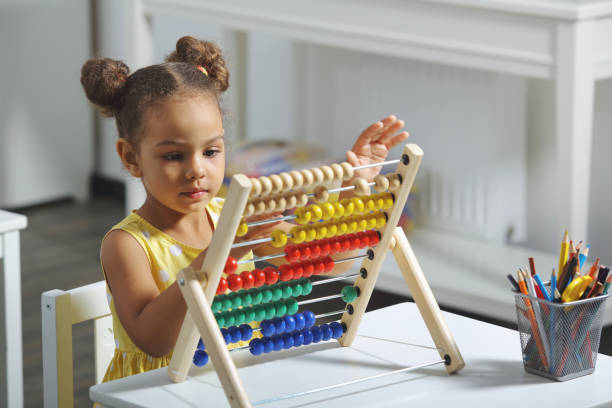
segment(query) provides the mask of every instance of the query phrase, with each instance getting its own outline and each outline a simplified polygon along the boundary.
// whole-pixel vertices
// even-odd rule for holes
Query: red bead
[[[242,287],[242,279],[240,275],[232,274],[227,277],[229,289],[234,292],[240,290]]]
[[[302,265],[302,263],[295,263],[290,265],[293,271],[293,280],[302,278],[304,273],[304,269]]]
[[[295,262],[299,261],[301,256],[301,252],[298,246],[294,245],[287,245],[285,248],[285,255],[286,253],[285,259],[289,262]]]
[[[271,285],[275,284],[278,280],[279,276],[278,271],[273,267],[269,266],[263,270],[266,276],[266,283],[267,285]]]
[[[224,268],[224,272],[228,275],[232,274],[236,272],[238,266],[237,261],[236,259],[232,257],[228,257]]]
[[[300,255],[301,253],[300,259],[302,260],[306,260],[311,258],[311,249],[309,244],[304,244],[300,249]]]
[[[379,232],[372,230],[369,232],[370,246],[372,246],[372,247],[378,244],[380,240]]]
[[[311,253],[310,259],[317,258],[319,258],[321,254],[321,249],[318,243],[311,243],[309,246]]]
[[[245,271],[240,274],[240,276],[242,280],[242,288],[245,289],[249,289],[253,287],[254,285],[255,279],[251,271]]]
[[[329,254],[334,254],[338,253],[342,251],[342,247],[341,238],[334,238],[330,240],[330,250]]]
[[[314,269],[314,274],[316,275],[320,275],[325,273],[325,263],[320,259],[316,259],[312,261],[312,262]]]
[[[281,264],[278,269],[280,275],[279,277],[281,281],[288,281],[292,279],[293,277],[293,270],[290,265],[291,264]]]
[[[369,234],[366,232],[360,232],[358,235],[361,243],[360,246],[360,248],[365,248],[370,246],[369,243],[370,239],[369,238]]]
[[[359,248],[360,248],[361,242],[358,236],[357,237],[356,234],[350,239],[350,250],[355,250]]]
[[[221,278],[218,285],[217,289],[216,294],[223,294],[227,291],[228,287],[228,283],[226,279],[225,278]]]
[[[322,262],[324,263],[325,273],[328,273],[332,271],[335,265],[335,264],[332,258],[328,256],[324,256],[326,257],[321,258]]]
[[[351,240],[349,236],[343,236],[341,241],[340,242],[342,246],[342,248],[340,252],[346,252],[350,250],[351,248]]]
[[[307,278],[313,275],[314,273],[314,266],[312,261],[308,260],[300,262],[303,269],[303,277]]]
[[[254,277],[254,286],[256,287],[260,287],[266,284],[266,275],[264,271],[260,269],[253,269],[252,273]]]
[[[321,256],[326,256],[330,254],[332,249],[331,246],[330,240],[329,239],[325,239],[319,243],[320,253]]]

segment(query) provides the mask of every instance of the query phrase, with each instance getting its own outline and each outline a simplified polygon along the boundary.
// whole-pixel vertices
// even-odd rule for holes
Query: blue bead
[[[264,336],[269,337],[275,334],[276,333],[275,328],[275,326],[272,320],[262,320],[260,324],[261,331]]]
[[[229,332],[231,336],[231,342],[234,343],[240,342],[242,338],[242,334],[240,330],[237,326],[233,326],[229,328]]]
[[[323,324],[320,326],[322,333],[322,341],[327,341],[331,339],[333,334],[333,332],[331,328],[328,324]]]
[[[323,333],[322,332],[321,328],[317,326],[314,326],[310,328],[310,330],[312,333],[313,339],[313,343],[317,343],[321,341]]]
[[[294,340],[292,334],[290,333],[285,333],[282,335],[283,341],[283,348],[287,349],[291,348],[294,344]]]
[[[264,345],[261,339],[256,338],[252,340],[251,340],[249,344],[249,350],[252,354],[256,356],[262,354],[264,351]]]
[[[293,346],[295,347],[299,347],[303,345],[304,341],[304,336],[301,331],[294,331],[292,334],[294,342]]]
[[[197,367],[201,367],[205,365],[208,361],[208,354],[203,350],[197,349],[194,354],[193,358],[193,362]]]
[[[295,330],[296,328],[296,322],[293,316],[292,315],[288,315],[284,317],[285,326],[286,328],[286,332],[291,332]]]
[[[201,350],[205,350],[205,346],[202,339],[200,338],[198,342],[197,349]]]
[[[306,321],[304,315],[301,313],[297,313],[294,315],[293,316],[295,320],[295,330],[301,330],[306,327]]]
[[[310,328],[306,328],[301,331],[301,334],[302,332],[304,338],[303,343],[303,345],[307,345],[311,344],[313,340],[313,336],[312,332]]]
[[[243,324],[239,326],[239,327],[241,334],[241,340],[244,341],[250,340],[253,334],[253,331],[251,327],[247,324]]]
[[[273,350],[275,351],[279,351],[283,348],[284,344],[283,338],[278,334],[275,335],[271,337],[273,344]]]
[[[264,353],[269,353],[273,351],[274,349],[274,344],[271,338],[269,337],[263,337],[262,340],[264,347]]]
[[[312,327],[314,324],[316,320],[315,314],[311,311],[307,310],[302,312],[305,319],[305,327]]]
[[[221,331],[221,333],[224,339],[226,344],[230,344],[232,341],[232,337],[228,329],[224,328],[222,328]]]
[[[286,326],[285,322],[283,318],[278,317],[273,319],[273,322],[275,326],[275,333],[278,334],[284,333],[286,330]]]
[[[344,331],[341,323],[337,322],[332,322],[330,325],[331,328],[333,333],[332,336],[332,338],[337,339],[341,337],[343,335]]]

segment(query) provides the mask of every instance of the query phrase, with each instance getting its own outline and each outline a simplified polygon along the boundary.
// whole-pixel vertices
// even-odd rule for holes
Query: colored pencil
[[[524,298],[528,313],[533,335],[535,339],[542,363],[542,364],[548,372],[548,363],[543,344],[540,335],[531,302],[528,298]],[[529,296],[524,277],[521,270],[519,270],[519,279],[518,283],[520,289],[523,294]]]
[[[564,235],[561,245],[560,251],[558,268],[557,270],[558,274],[557,278],[559,279],[562,272],[567,261],[569,248],[568,232],[566,229]]]

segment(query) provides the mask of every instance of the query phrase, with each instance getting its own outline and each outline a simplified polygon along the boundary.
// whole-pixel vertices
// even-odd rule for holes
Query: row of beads
[[[224,295],[215,296],[211,306],[212,312],[219,312],[246,306],[269,303],[269,302],[292,297],[305,296],[311,293],[312,289],[312,283],[306,278],[302,278],[298,280],[276,284],[265,288],[254,288]]]
[[[307,207],[301,207],[295,210],[296,222],[301,225],[304,225],[310,222],[324,221],[332,219],[338,219],[353,215],[367,213],[374,211],[386,210],[392,208],[394,201],[394,195],[387,193],[374,194],[363,197],[356,197],[344,199],[340,201],[328,202],[320,204],[312,204]]]
[[[400,175],[395,173],[390,173],[388,174],[379,174],[374,179],[374,188],[380,193],[388,191],[394,192],[400,188],[402,180]],[[368,195],[371,193],[370,188],[370,184],[365,178],[357,177],[351,183],[354,188],[354,193],[359,196]]]
[[[272,212],[281,212],[298,207],[304,207],[308,202],[308,195],[302,191],[296,191],[270,197],[251,200],[246,205],[243,214],[244,217],[248,217],[252,215],[257,215]],[[238,232],[241,232],[240,227]]]
[[[304,345],[308,345],[312,343],[317,343],[321,341],[327,341],[331,339],[338,339],[344,334],[345,326],[338,322],[330,323],[281,334],[276,334],[270,337],[252,339],[249,344],[249,351],[254,355],[259,355],[263,353],[267,353]]]
[[[335,163],[329,166],[325,165],[318,168],[291,171],[257,178],[251,178],[251,197],[263,196],[299,188],[307,189],[325,183],[327,184],[335,181],[348,180],[352,178],[354,173],[353,167],[347,161],[340,164]]]
[[[382,210],[375,213],[345,217],[340,220],[334,220],[313,224],[306,226],[298,226],[290,228],[290,241],[296,244],[328,238],[351,233],[359,232],[375,228],[381,228],[387,223],[387,215]],[[279,234],[272,234],[272,245],[280,247],[286,245],[286,238],[282,238]]]
[[[362,248],[371,247],[377,245],[380,239],[380,232],[373,230],[370,230],[352,234],[348,234],[337,237],[330,238],[299,244],[287,245],[284,250],[285,258],[288,262],[296,262],[300,260],[306,260]]]
[[[270,319],[276,317],[281,317],[287,314],[295,314],[298,310],[298,304],[296,300],[291,298],[269,303],[245,307],[229,311],[215,313],[215,317],[220,328],[255,321],[260,321],[264,319]]]

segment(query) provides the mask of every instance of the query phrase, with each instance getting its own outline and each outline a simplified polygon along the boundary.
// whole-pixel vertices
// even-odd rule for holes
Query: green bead
[[[303,290],[302,286],[299,282],[295,282],[292,286],[292,297],[298,297],[302,295]]]
[[[354,301],[358,296],[358,291],[356,287],[352,286],[346,286],[342,288],[341,292],[342,296],[342,300],[347,303],[350,303]]]
[[[276,316],[274,317],[282,317],[286,315],[287,313],[287,305],[285,301],[279,301],[276,305]]]
[[[224,296],[222,300],[222,308],[221,310],[225,311],[231,309],[232,307],[232,299],[228,296]]]
[[[225,317],[224,313],[219,313],[215,315],[217,322],[218,326],[220,327],[224,327],[225,325]]]
[[[262,305],[258,305],[254,307],[255,315],[254,321],[261,321],[265,319],[266,317],[266,310],[264,306]]]
[[[235,311],[234,312],[235,320],[233,324],[235,325],[239,325],[244,323],[246,318],[246,315],[244,309],[239,309]]]
[[[262,290],[258,288],[254,288],[250,290],[250,293],[252,297],[252,304],[257,305],[255,304],[259,304],[262,302],[263,298]]]
[[[264,306],[265,310],[265,319],[271,319],[275,317],[276,317],[276,308],[274,304],[268,304]]]
[[[291,285],[284,285],[282,288],[282,298],[285,299],[289,298],[292,296],[293,292]]]
[[[218,312],[222,310],[222,302],[219,300],[215,299],[212,304],[211,306],[211,310],[214,312]]]
[[[269,289],[264,289],[260,292],[262,296],[261,304],[262,303],[267,303],[271,301],[273,297],[273,291]]]
[[[233,311],[229,311],[231,312],[225,312],[224,316],[225,318],[225,322],[224,327],[228,327],[234,325],[235,323],[235,316]]]
[[[241,294],[242,304],[244,307],[249,306],[253,304],[253,302],[252,295],[248,292],[246,292]]]
[[[249,307],[251,308],[242,309],[245,310],[245,323],[249,323],[256,320],[256,318],[255,320],[256,315],[255,311],[253,307]]]
[[[272,297],[271,301],[275,302],[281,299],[282,297],[283,292],[281,287],[280,286],[276,286],[272,288]]]
[[[236,309],[242,306],[242,297],[237,293],[230,295],[231,296],[232,304],[231,309]]]
[[[310,280],[306,278],[299,279],[302,286],[302,296],[304,296],[309,295],[312,291],[312,284]]]
[[[296,300],[291,298],[292,299],[289,299],[285,302],[287,306],[287,314],[294,314],[298,312],[298,307],[299,309],[298,303]]]

